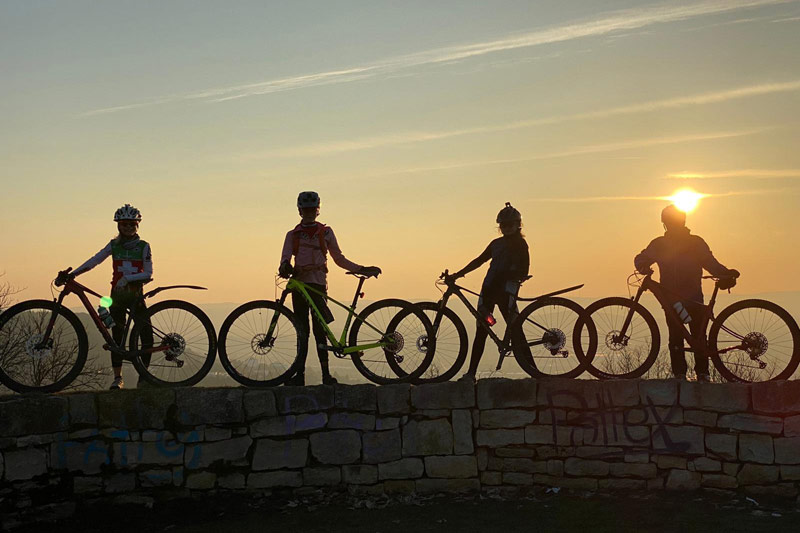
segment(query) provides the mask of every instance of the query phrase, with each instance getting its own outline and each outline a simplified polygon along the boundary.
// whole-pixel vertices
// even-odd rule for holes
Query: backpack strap
[[[325,234],[327,230],[327,225],[317,222],[316,225],[315,233],[318,239],[320,249],[324,255],[327,255],[327,244],[325,240]],[[300,243],[300,234],[308,231],[299,224],[298,224],[293,231],[293,238],[292,253],[295,257],[299,251]]]

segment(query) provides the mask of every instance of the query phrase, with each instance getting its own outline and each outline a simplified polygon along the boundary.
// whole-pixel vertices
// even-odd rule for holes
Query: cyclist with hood
[[[138,236],[138,226],[142,219],[140,211],[128,203],[116,210],[113,219],[117,224],[118,235],[90,259],[71,272],[71,276],[77,276],[94,268],[111,256],[113,269],[111,285],[111,294],[112,302],[109,311],[114,321],[112,336],[117,345],[121,346],[124,340],[125,312],[130,309],[135,321],[147,321],[147,309],[144,301],[140,299],[143,293],[143,285],[152,280],[153,272],[152,255],[150,245]],[[110,389],[122,389],[124,385],[122,374],[123,355],[112,352],[111,357],[114,376]],[[153,334],[151,328],[145,326],[142,330],[143,346],[153,346]],[[145,365],[149,364],[149,355],[142,358]]]
[[[327,257],[328,251],[338,266],[348,271],[369,277],[376,277],[381,273],[381,269],[375,266],[362,266],[347,259],[342,252],[332,228],[316,221],[320,211],[320,197],[315,191],[300,192],[297,201],[297,206],[301,221],[296,227],[287,233],[282,251],[279,269],[279,275],[286,278],[293,276],[323,294],[308,291],[309,295],[328,323],[332,322],[334,318],[326,303],[327,285]],[[310,307],[302,295],[295,292],[291,295],[293,310],[298,322],[299,330],[299,369],[297,374],[287,382],[287,385],[305,385],[305,366],[308,350]],[[323,327],[315,320],[313,324],[313,331],[322,372],[322,380],[324,384],[334,384],[338,381],[331,375],[329,367],[328,351],[320,346],[327,346],[328,339]],[[291,261],[294,256],[294,266]]]
[[[489,267],[483,282],[478,303],[478,311],[484,321],[494,325],[493,309],[497,306],[508,325],[518,314],[516,298],[521,283],[528,275],[530,265],[529,248],[522,232],[521,213],[507,202],[497,215],[496,220],[502,236],[493,240],[481,254],[456,273],[452,274],[451,279],[455,280],[478,268],[489,260]],[[484,328],[478,325],[474,339],[469,367],[465,375],[461,379],[474,380],[477,372],[478,365],[483,354],[488,333]]]
[[[664,235],[653,240],[634,260],[635,269],[643,275],[653,274],[652,263],[658,263],[660,283],[676,304],[683,307],[689,315],[682,317],[688,323],[691,334],[701,349],[694,352],[697,381],[710,381],[709,362],[706,350],[706,324],[702,286],[702,274],[704,269],[714,276],[725,277],[720,283],[720,288],[727,289],[735,286],[739,272],[724,266],[714,257],[708,245],[700,236],[692,235],[686,225],[686,214],[673,205],[669,205],[661,212],[661,220],[665,230]],[[686,379],[687,365],[681,326],[672,322],[669,317],[675,314],[675,310],[665,308],[669,333],[668,344],[673,374],[677,379]]]

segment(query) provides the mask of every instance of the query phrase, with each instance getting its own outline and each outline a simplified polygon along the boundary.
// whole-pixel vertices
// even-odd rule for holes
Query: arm
[[[515,257],[513,263],[512,261],[511,274],[512,278],[516,280],[522,280],[528,276],[530,268],[530,258],[528,245],[524,240]]]
[[[454,274],[452,275],[456,278],[462,277],[472,271],[476,269],[486,262],[491,259],[491,245],[489,245],[478,257],[474,259],[463,268]]]
[[[340,267],[348,271],[357,272],[361,271],[364,267],[347,259],[342,252],[339,245],[332,228],[329,227],[325,236],[328,249],[334,262]]]
[[[79,275],[92,269],[103,262],[107,258],[111,255],[111,242],[110,242],[92,257],[70,273],[74,276]]]
[[[701,264],[705,270],[714,276],[725,276],[730,274],[731,270],[720,263],[714,256],[706,242],[700,238],[699,241],[701,243],[700,250]]]
[[[656,261],[656,245],[657,239],[654,239],[647,247],[634,258],[634,265],[636,270],[641,273],[646,275],[648,274],[652,274],[653,271],[651,267]]]

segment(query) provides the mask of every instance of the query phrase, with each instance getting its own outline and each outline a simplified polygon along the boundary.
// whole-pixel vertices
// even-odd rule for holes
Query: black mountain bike
[[[721,376],[728,381],[750,382],[789,379],[800,364],[800,328],[788,312],[774,303],[758,299],[741,300],[725,308],[715,318],[713,310],[723,277],[703,276],[716,282],[709,304],[705,305],[700,327],[705,331],[709,326],[706,352]],[[638,302],[645,291],[651,291],[664,309],[668,320],[681,328],[684,339],[688,345],[687,351],[694,351],[697,347],[680,314],[683,304],[659,283],[651,279],[651,275],[642,276],[635,272],[628,279],[629,286],[638,289],[632,298],[614,297],[599,300],[586,307],[600,333],[601,345],[588,370],[594,376],[603,379],[640,377],[650,369],[659,355],[661,339],[655,317]]]
[[[89,348],[86,330],[76,314],[63,305],[64,298],[72,292],[78,296],[105,341],[104,349],[121,355],[134,366],[143,380],[158,386],[188,386],[196,384],[209,372],[214,361],[216,350],[216,335],[212,323],[203,311],[188,302],[177,300],[161,301],[149,307],[141,323],[135,322],[131,314],[127,313],[122,346],[116,344],[109,330],[89,300],[87,294],[103,299],[101,295],[75,281],[69,274],[70,269],[61,272],[53,283],[54,287],[65,287],[54,300],[29,300],[14,305],[0,315],[0,383],[17,392],[56,392],[68,386],[82,371],[86,362]],[[203,286],[177,285],[157,288],[142,295],[142,300],[152,297],[165,290],[180,288],[206,290]],[[153,334],[153,345],[143,342],[148,327]],[[123,346],[128,338],[128,350]]]
[[[522,298],[515,295],[516,302],[530,302],[506,328],[502,338],[493,331],[494,319],[482,316],[466,297],[465,292],[476,296],[480,294],[455,284],[455,280],[445,270],[436,282],[437,288],[446,287],[439,302],[423,302],[416,305],[424,310],[432,322],[436,338],[435,354],[428,369],[413,383],[440,382],[450,380],[461,370],[467,358],[469,342],[464,324],[455,312],[446,306],[454,294],[476,319],[477,326],[486,330],[488,335],[497,346],[499,354],[496,370],[500,370],[505,358],[513,355],[522,369],[533,377],[576,377],[583,373],[597,346],[598,340],[594,325],[583,308],[575,302],[557,296],[579,289],[584,285],[575,286],[531,298]]]

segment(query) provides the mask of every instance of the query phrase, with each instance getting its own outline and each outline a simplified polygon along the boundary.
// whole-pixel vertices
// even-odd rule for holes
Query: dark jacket
[[[634,260],[635,268],[641,272],[647,271],[653,263],[659,264],[660,282],[677,299],[703,303],[702,283],[701,285],[703,268],[716,277],[727,274],[729,269],[717,261],[706,243],[701,237],[690,234],[690,230],[684,227],[677,230],[668,230],[664,235],[653,240]]]

